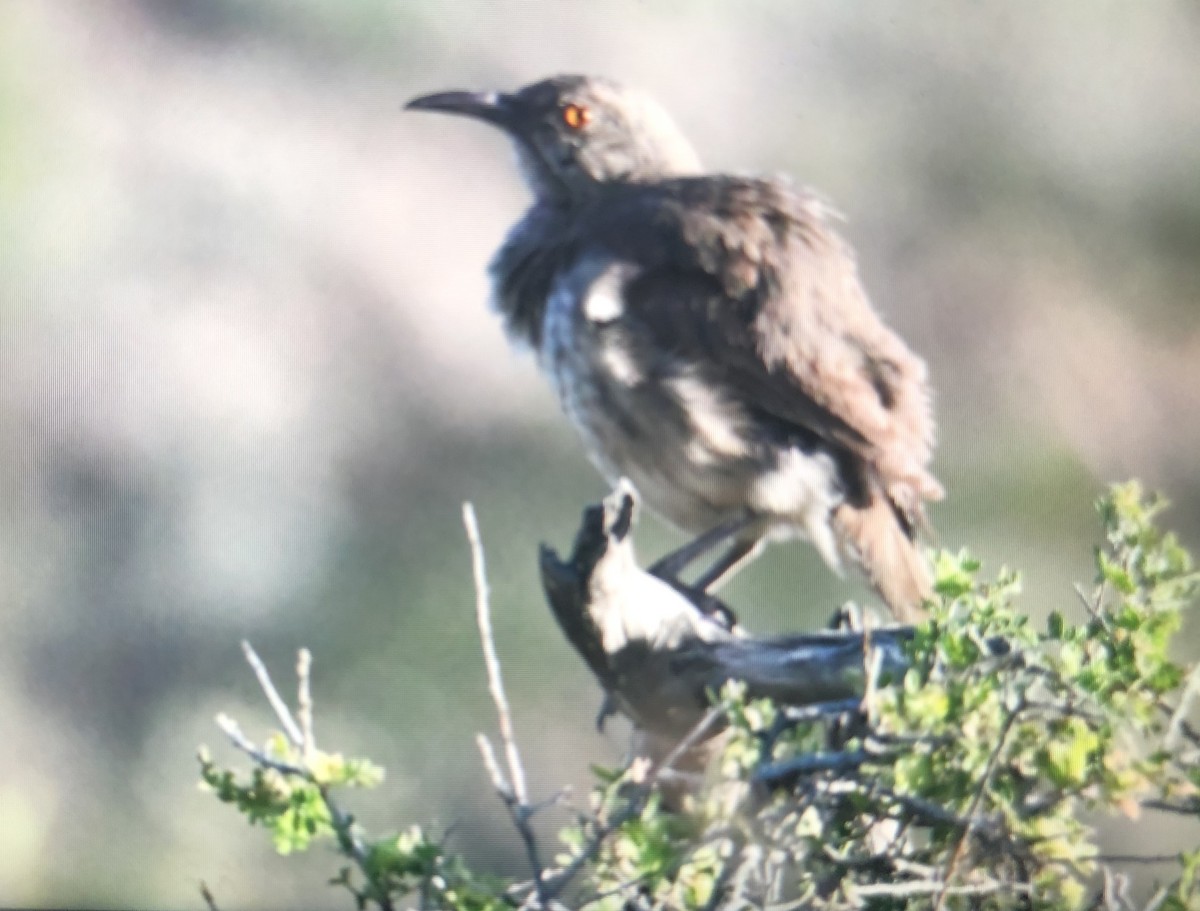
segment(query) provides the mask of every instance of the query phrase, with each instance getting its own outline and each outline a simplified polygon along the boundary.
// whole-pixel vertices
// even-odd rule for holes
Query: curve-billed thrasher
[[[718,541],[733,542],[696,584],[703,590],[727,575],[770,538],[803,535],[836,570],[844,557],[860,565],[899,620],[915,620],[930,586],[928,567],[913,539],[924,520],[923,501],[941,498],[943,489],[927,468],[935,437],[925,365],[875,314],[860,284],[851,250],[830,226],[830,212],[819,200],[776,179],[701,174],[697,156],[666,113],[646,96],[605,79],[558,75],[510,94],[446,92],[415,98],[408,108],[470,116],[501,128],[511,139],[535,200],[491,262],[494,297],[511,336],[533,347],[598,467],[611,481],[627,475],[650,507],[700,538],[657,568],[672,573]]]

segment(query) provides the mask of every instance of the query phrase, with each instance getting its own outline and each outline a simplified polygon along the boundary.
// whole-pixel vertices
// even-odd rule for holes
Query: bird
[[[713,591],[775,539],[806,538],[835,573],[856,564],[899,622],[917,622],[932,588],[930,568],[917,538],[929,526],[924,505],[945,495],[930,467],[936,438],[928,367],[878,315],[862,286],[853,251],[834,226],[839,217],[821,197],[782,178],[705,172],[693,147],[666,111],[646,93],[606,77],[557,74],[514,91],[443,91],[412,98],[407,109],[468,117],[499,129],[510,139],[533,200],[489,263],[493,305],[514,342],[534,352],[594,463],[611,483],[627,476],[649,508],[695,538],[652,568],[671,576],[720,544],[724,550],[693,583],[699,591]]]
[[[597,720],[600,727],[611,712],[618,710],[648,734],[665,736],[669,748],[698,724],[727,680],[743,681],[748,699],[771,698],[779,704],[796,706],[847,700],[861,702],[864,683],[864,649],[872,650],[880,664],[874,672],[898,680],[909,666],[902,645],[912,637],[912,629],[873,630],[868,636],[862,629],[757,637],[730,628],[707,601],[643,570],[636,560],[631,533],[639,506],[635,490],[623,479],[602,503],[585,508],[572,548],[565,559],[543,543],[539,556],[541,580],[551,611],[567,638],[592,671],[606,693],[605,707]],[[989,644],[989,651],[1002,655],[1003,643]]]

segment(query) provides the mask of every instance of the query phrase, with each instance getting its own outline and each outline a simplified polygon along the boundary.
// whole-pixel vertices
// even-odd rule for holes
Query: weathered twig
[[[223,712],[216,716],[216,723],[234,746],[244,753],[260,766],[271,769],[284,775],[308,778],[308,771],[303,767],[274,758],[257,746],[244,734],[235,720]]]
[[[1000,893],[1031,895],[1034,887],[1028,884],[994,881],[971,885],[949,886],[941,880],[930,879],[926,880],[890,883],[855,885],[853,889],[853,895],[864,898],[880,898],[884,897],[901,898],[936,894],[950,896],[971,896],[978,897]]]
[[[506,802],[510,800],[515,801],[515,795],[498,761],[493,747],[487,736],[482,733],[476,733],[476,741],[483,763],[495,790]]]
[[[604,900],[636,888],[644,882],[646,876],[640,875],[627,880],[615,886],[596,893],[579,904],[577,911],[583,911]]]
[[[870,624],[864,626],[862,637],[862,654],[864,683],[861,704],[863,716],[869,721],[875,720],[875,713],[876,693],[884,666],[885,654],[880,650],[875,648]]]
[[[997,743],[990,754],[982,776],[965,815],[968,820],[974,820],[983,796],[991,781],[1000,755],[1006,746],[1008,737],[1018,717],[1024,710],[1026,706],[1022,696],[1005,718],[997,739]],[[965,853],[967,843],[972,832],[972,825],[963,829],[952,852],[944,874],[944,888],[938,892],[934,902],[934,911],[942,911],[946,898],[950,893],[950,884]]]
[[[880,756],[871,754],[863,749],[845,752],[817,753],[799,755],[777,762],[760,764],[754,771],[752,781],[769,786],[776,786],[800,776],[821,772],[843,772],[855,770],[868,762],[881,760]]]
[[[282,698],[273,683],[265,665],[247,640],[242,640],[241,645],[245,658],[255,674],[260,686],[279,722],[285,735],[294,746],[302,745],[303,736],[286,703]]]
[[[1139,804],[1142,808],[1155,810],[1187,816],[1192,816],[1200,812],[1200,798],[1194,797],[1186,800],[1176,801],[1155,798],[1141,800]]]
[[[625,823],[641,812],[648,789],[639,789],[637,796],[632,798],[615,814],[607,820],[597,822],[597,827],[591,838],[567,865],[546,876],[541,893],[543,899],[549,901],[559,896],[585,865],[593,860],[607,839]]]
[[[1173,752],[1177,749],[1179,742],[1185,735],[1186,718],[1194,699],[1200,691],[1200,663],[1189,674],[1185,685],[1180,695],[1178,703],[1171,715],[1167,730],[1163,738],[1163,749],[1169,752]]]
[[[1169,895],[1169,889],[1165,886],[1160,886],[1143,907],[1143,911],[1157,911],[1167,899]]]
[[[730,860],[722,864],[713,883],[710,898],[701,911],[715,911],[722,906],[727,893],[745,861],[744,855],[746,839],[742,832],[734,831],[729,834],[726,839],[730,846]],[[735,852],[740,858],[739,862],[733,862],[732,856]],[[731,906],[737,908],[736,903]],[[714,842],[710,839],[709,844]]]
[[[494,787],[504,803],[523,843],[533,876],[534,893],[539,908],[546,908],[550,897],[545,890],[544,872],[536,835],[530,823],[534,811],[529,802],[525,775],[516,740],[491,623],[489,590],[484,552],[473,504],[463,503],[463,521],[471,552],[476,598],[476,615],[490,692],[496,709],[508,772],[507,778],[501,769],[489,740],[484,734],[477,734],[477,743]]]
[[[1135,907],[1129,898],[1129,879],[1127,875],[1113,871],[1105,865],[1101,870],[1103,883],[1101,893],[1095,906],[1099,906],[1111,911],[1135,911]]]
[[[690,750],[707,737],[723,718],[724,712],[718,707],[712,707],[696,724],[692,730],[652,769],[649,779],[651,782],[664,772],[672,769]]]
[[[508,703],[503,684],[500,664],[495,646],[490,614],[490,593],[487,579],[485,559],[477,521],[472,504],[463,503],[463,521],[471,551],[476,598],[476,613],[490,692],[497,711],[500,731],[514,796],[521,805],[528,804],[528,797],[525,776],[517,746]]]
[[[1094,857],[1095,861],[1102,863],[1152,864],[1173,863],[1179,861],[1179,852],[1172,854],[1143,855],[1135,854],[1099,854]]]
[[[470,504],[463,505],[463,520],[471,550],[475,581],[477,617],[490,690],[497,712],[506,758],[507,774],[487,737],[478,734],[477,743],[491,782],[505,804],[524,844],[534,875],[532,896],[540,907],[549,907],[588,862],[594,858],[608,838],[642,809],[655,783],[670,775],[678,762],[719,727],[723,717],[721,709],[701,705],[700,711],[685,714],[692,723],[665,756],[648,767],[629,800],[606,820],[598,820],[591,838],[567,865],[551,873],[542,867],[537,839],[529,822],[535,809],[530,806],[493,635],[484,555],[475,514]],[[655,634],[663,634],[665,619],[667,641],[686,633],[691,620],[712,624],[721,638],[732,638],[727,630],[708,620],[669,585],[641,572],[631,578],[646,585],[639,591],[666,598],[666,611],[655,612],[653,600],[640,603]],[[611,678],[606,647],[612,645],[612,630],[606,642],[592,615],[559,616],[570,639],[606,682],[616,685],[622,680],[620,663]],[[592,509],[592,524],[586,524],[576,545],[596,557],[605,555],[604,534],[615,523],[624,524],[626,532],[632,515],[632,499],[617,503],[618,515]],[[593,561],[584,575],[569,580],[581,584],[570,603],[582,601],[582,590],[597,572],[612,572],[612,562],[603,566]],[[682,606],[685,612],[681,629],[672,628],[671,621],[681,618],[676,609]],[[543,568],[549,557],[543,551]]]
[[[781,706],[781,713],[788,722],[795,724],[832,718],[856,712],[860,709],[862,700],[856,697],[849,698],[800,706]]]
[[[639,568],[631,538],[636,502],[628,487],[621,486],[600,505],[587,508],[571,552],[565,560],[544,545],[541,555],[542,584],[552,611],[569,640],[590,667],[613,704],[644,731],[676,741],[694,728],[708,710],[712,693],[729,680],[745,681],[751,698],[768,697],[782,706],[808,705],[848,699],[860,701],[883,677],[899,675],[908,666],[901,644],[912,635],[908,628],[877,629],[868,634],[831,632],[756,639],[731,632],[720,617],[714,617],[711,597],[693,598],[685,588],[674,586]]]
[[[607,820],[596,820],[596,830],[588,841],[568,864],[547,877],[544,893],[546,899],[551,900],[560,895],[573,879],[597,854],[609,837],[631,819],[641,812],[656,783],[664,778],[681,759],[710,732],[711,728],[718,723],[724,713],[718,708],[713,706],[700,720],[661,761],[651,766],[641,779],[625,804]],[[585,905],[590,904],[603,896],[593,896]]]
[[[208,911],[220,911],[213,894],[205,881],[201,880],[198,886],[200,894]]]
[[[533,830],[530,821],[534,812],[530,806],[519,801],[501,768],[489,739],[481,733],[477,735],[477,744],[494,788],[509,812],[510,818],[522,841],[531,869],[534,894],[537,898],[539,907],[545,907],[549,897],[545,891],[544,883],[545,873],[540,857],[536,834]]]
[[[311,761],[315,748],[313,709],[310,678],[312,663],[312,653],[306,648],[300,648],[297,655],[297,667],[298,691],[297,710],[301,740],[300,746],[305,762]]]

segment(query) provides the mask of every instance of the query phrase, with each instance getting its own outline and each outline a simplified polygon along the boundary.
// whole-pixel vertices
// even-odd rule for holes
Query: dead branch
[[[647,734],[677,739],[693,729],[711,705],[712,696],[729,680],[745,681],[750,697],[768,697],[782,706],[809,706],[861,699],[875,677],[897,678],[907,666],[902,644],[913,632],[901,626],[867,632],[823,632],[757,639],[729,629],[722,617],[729,610],[711,595],[699,595],[642,570],[636,560],[631,536],[637,505],[632,491],[623,484],[601,504],[586,509],[572,549],[565,561],[548,546],[542,546],[540,564],[544,590],[552,611],[567,638],[593,672],[611,702]]]

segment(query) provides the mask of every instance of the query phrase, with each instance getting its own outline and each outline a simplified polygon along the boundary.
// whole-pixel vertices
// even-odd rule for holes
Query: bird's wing
[[[919,517],[921,500],[940,498],[942,489],[926,468],[932,454],[933,425],[925,365],[876,315],[860,283],[852,253],[828,222],[827,212],[819,202],[777,181],[710,177],[631,187],[602,200],[580,223],[588,232],[586,242],[640,267],[625,290],[627,310],[659,348],[704,368],[744,406],[833,443],[864,460],[898,506]]]

